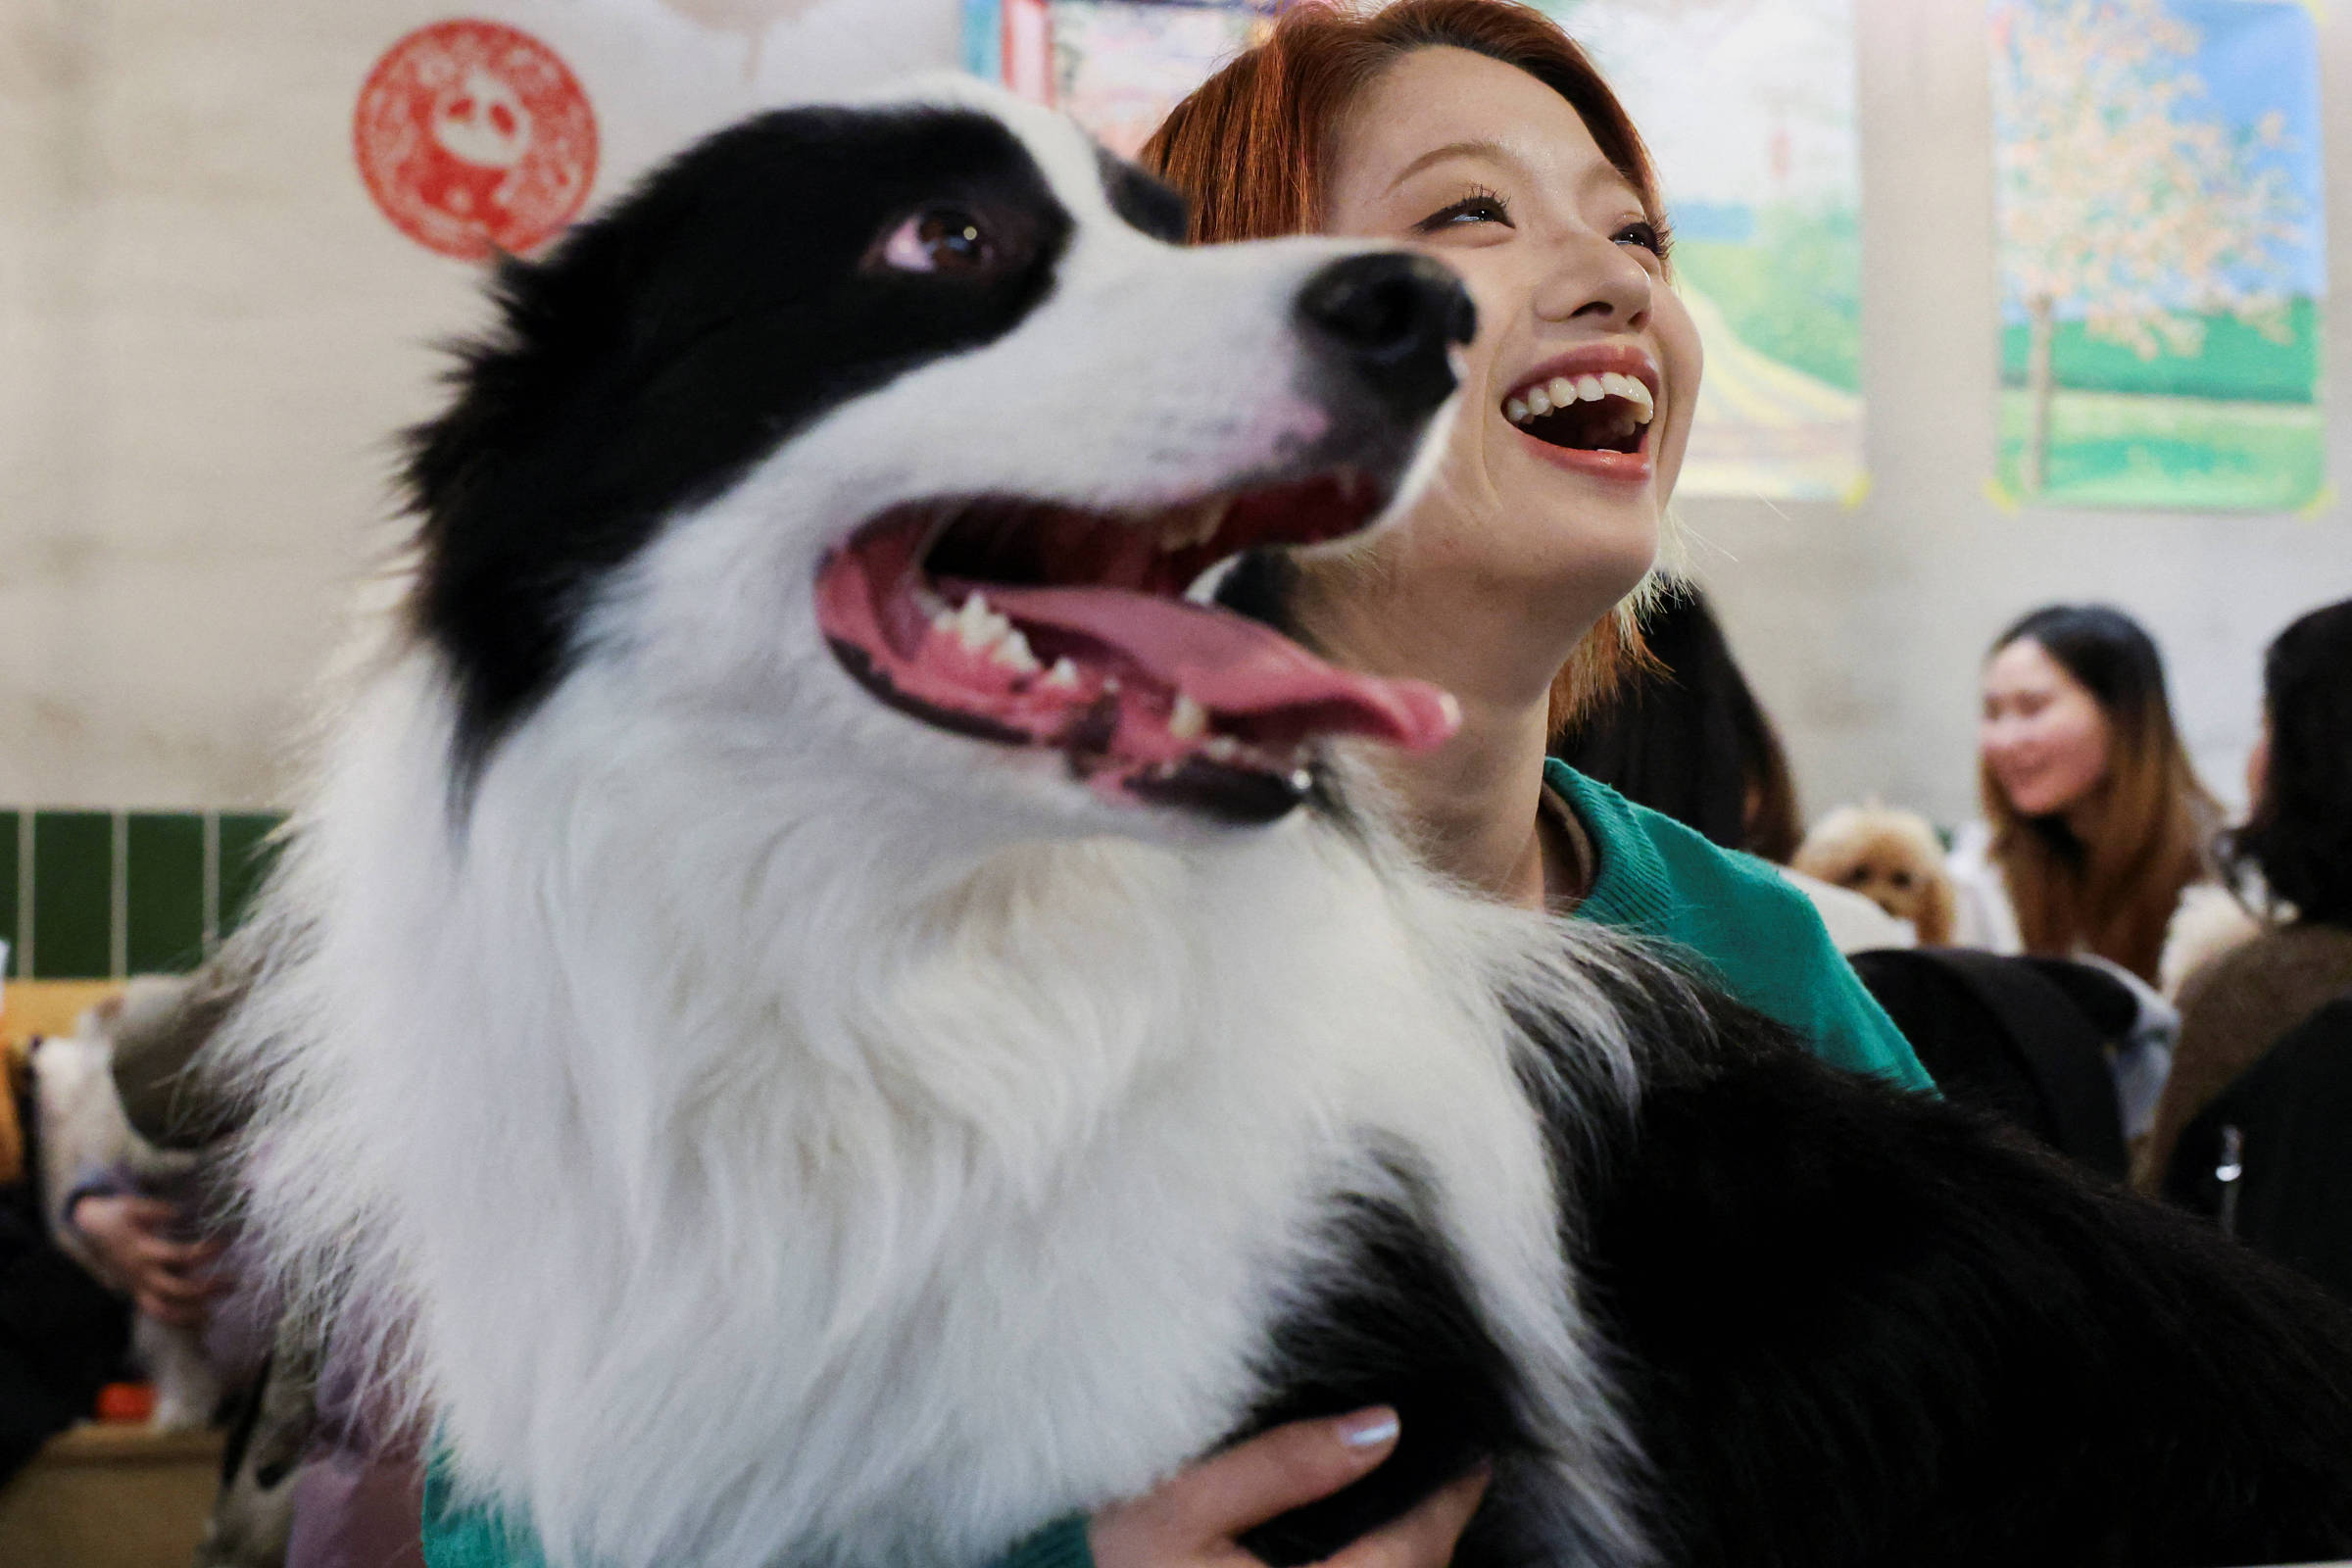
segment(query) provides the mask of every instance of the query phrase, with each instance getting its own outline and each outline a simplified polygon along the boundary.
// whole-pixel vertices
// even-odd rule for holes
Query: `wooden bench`
[[[190,1561],[211,1510],[218,1483],[223,1438],[218,1432],[155,1435],[138,1423],[89,1423],[55,1437],[25,1469],[0,1490],[0,1568],[184,1568]]]

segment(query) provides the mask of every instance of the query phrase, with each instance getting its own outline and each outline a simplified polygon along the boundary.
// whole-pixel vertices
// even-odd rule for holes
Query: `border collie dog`
[[[1435,745],[1453,723],[1443,693],[1333,668],[1279,630],[1286,551],[1341,551],[1408,501],[1434,457],[1474,314],[1450,272],[1394,249],[1315,239],[1186,250],[1180,203],[1051,114],[946,82],[892,101],[768,113],[692,148],[542,260],[501,272],[497,332],[465,353],[451,409],[417,435],[410,476],[418,527],[405,605],[338,706],[266,915],[271,958],[232,1045],[262,1102],[250,1172],[256,1213],[324,1314],[344,1298],[400,1327],[381,1348],[436,1424],[458,1486],[534,1527],[559,1562],[976,1566],[1048,1520],[1141,1492],[1184,1462],[1273,1422],[1389,1400],[1403,1414],[1400,1448],[1372,1478],[1253,1537],[1272,1561],[1320,1556],[1483,1461],[1495,1477],[1460,1558],[1471,1563],[2169,1561],[2352,1543],[2352,1348],[2326,1306],[2219,1243],[2077,1180],[1940,1104],[1845,1079],[1627,941],[1491,905],[1416,868],[1347,763],[1348,744]]]

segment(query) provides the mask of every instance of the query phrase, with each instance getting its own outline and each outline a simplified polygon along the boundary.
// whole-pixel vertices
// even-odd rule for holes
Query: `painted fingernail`
[[[1343,1443],[1351,1447],[1366,1448],[1381,1446],[1396,1438],[1400,1429],[1397,1416],[1393,1410],[1375,1409],[1349,1418],[1342,1424],[1340,1431]]]

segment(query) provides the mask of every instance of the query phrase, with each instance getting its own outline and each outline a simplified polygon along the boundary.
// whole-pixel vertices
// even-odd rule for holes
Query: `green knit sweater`
[[[1840,1067],[1878,1074],[1905,1087],[1932,1091],[1933,1083],[1909,1046],[1835,949],[1809,900],[1763,861],[1721,849],[1694,832],[1554,761],[1547,763],[1546,782],[1566,801],[1591,839],[1597,860],[1593,883],[1575,915],[1672,943],[1735,998],[1804,1036],[1824,1059]],[[543,1558],[527,1533],[487,1508],[460,1506],[449,1494],[446,1479],[436,1470],[425,1495],[424,1545],[429,1568],[543,1568]],[[1052,1524],[1012,1551],[997,1568],[1093,1568],[1083,1518]]]
[[[1681,824],[1553,760],[1546,763],[1546,782],[1567,801],[1592,843],[1598,861],[1592,886],[1575,915],[1662,940],[1682,950],[1729,995],[1794,1031],[1835,1066],[1881,1075],[1909,1089],[1932,1090],[1934,1085],[1910,1046],[1838,953],[1807,897],[1761,859],[1722,849]]]

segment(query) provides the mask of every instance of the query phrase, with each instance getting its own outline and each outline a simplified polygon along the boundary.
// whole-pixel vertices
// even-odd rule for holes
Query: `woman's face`
[[[1479,325],[1446,465],[1428,502],[1378,548],[1404,552],[1411,572],[1450,571],[1521,614],[1530,604],[1559,617],[1570,641],[1636,583],[1654,559],[1661,514],[1683,459],[1702,363],[1695,327],[1665,280],[1661,238],[1634,186],[1607,162],[1575,108],[1531,74],[1466,50],[1431,46],[1401,58],[1359,97],[1336,131],[1326,189],[1328,231],[1402,241],[1429,249],[1463,274],[1478,306]],[[1566,393],[1575,407],[1544,416]]]
[[[1984,667],[1980,744],[1983,760],[2014,810],[2030,818],[2065,812],[2087,799],[2106,778],[2111,727],[2096,699],[2032,637],[2020,637],[1995,653]]]

